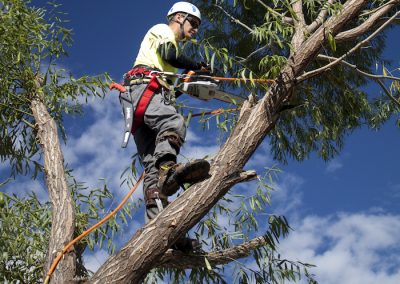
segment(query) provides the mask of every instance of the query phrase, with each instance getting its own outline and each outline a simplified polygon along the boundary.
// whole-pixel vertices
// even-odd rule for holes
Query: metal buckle
[[[154,71],[150,71],[149,76],[153,77],[154,76],[158,76],[160,73],[160,71],[152,70]]]

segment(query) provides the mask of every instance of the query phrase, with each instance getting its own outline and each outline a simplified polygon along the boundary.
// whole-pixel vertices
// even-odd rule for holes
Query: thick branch
[[[303,1],[301,0],[294,0],[292,4],[292,8],[295,14],[295,18],[294,19],[295,23],[297,22],[301,24],[301,25],[305,25],[306,24],[303,11]]]
[[[381,20],[381,18],[389,12],[394,8],[400,3],[400,0],[392,0],[387,3],[387,4],[383,6],[379,9],[374,12],[365,22],[355,28],[339,33],[335,38],[336,42],[338,43],[351,40],[354,39],[368,31],[370,29],[376,26]],[[395,20],[397,19],[392,19]]]
[[[360,42],[355,46],[343,55],[332,62],[320,68],[313,70],[302,75],[297,78],[297,81],[300,82],[315,76],[323,72],[325,72],[329,70],[333,67],[340,63],[341,61],[349,55],[353,53],[363,46],[371,40],[384,29],[400,14],[400,10],[388,20],[378,29],[364,40]]]
[[[317,17],[309,26],[308,24],[307,31],[310,33],[314,32],[317,28],[319,28],[324,21],[328,14],[328,10],[329,6],[333,4],[334,0],[327,0]]]
[[[156,266],[158,262],[172,244],[181,236],[187,232],[205,216],[209,211],[229,190],[233,184],[232,174],[241,170],[268,133],[275,125],[278,112],[284,100],[290,99],[291,90],[295,85],[295,79],[316,56],[325,40],[325,30],[320,28],[303,43],[282,69],[281,73],[262,100],[253,107],[241,113],[241,116],[230,136],[219,152],[215,157],[210,171],[211,177],[207,180],[197,184],[188,189],[178,198],[171,203],[153,220],[135,234],[132,238],[116,255],[109,258],[103,266],[95,273],[90,282],[95,283],[140,283],[152,268]],[[358,15],[361,9],[368,1],[364,0],[350,0],[345,3],[343,11],[339,14],[332,17],[326,22],[326,27],[335,35],[351,20]]]
[[[302,0],[295,0],[292,4],[292,8],[295,14],[294,21],[294,25],[295,31],[291,42],[293,47],[294,53],[304,41],[305,40],[306,24],[303,11],[303,5]]]
[[[266,245],[267,243],[264,237],[258,237],[254,239],[244,243],[222,251],[203,254],[199,255],[191,254],[185,254],[178,251],[168,250],[165,254],[161,259],[157,267],[171,268],[184,269],[206,267],[205,260],[203,259],[207,258],[207,260],[212,266],[223,265],[231,262],[238,259],[248,257],[252,251],[256,249]]]

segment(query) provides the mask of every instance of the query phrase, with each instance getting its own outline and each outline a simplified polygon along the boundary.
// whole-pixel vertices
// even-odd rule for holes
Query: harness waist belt
[[[150,81],[141,96],[137,104],[133,117],[133,122],[131,132],[133,135],[143,122],[145,112],[155,94],[155,93],[161,86],[157,79],[156,74],[151,74],[152,70],[146,68],[138,67],[132,69],[126,74],[125,78],[142,77],[151,75]]]

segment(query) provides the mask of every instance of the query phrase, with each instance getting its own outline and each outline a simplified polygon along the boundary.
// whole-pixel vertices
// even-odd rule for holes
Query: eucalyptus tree
[[[0,151],[1,162],[9,164],[10,176],[14,178],[20,174],[30,174],[35,179],[43,171],[52,207],[51,228],[48,239],[48,247],[35,252],[35,248],[31,246],[32,256],[27,252],[26,264],[30,262],[29,258],[41,258],[41,253],[46,252],[47,258],[43,267],[47,271],[55,256],[73,237],[76,229],[75,205],[68,186],[58,132],[63,133],[62,122],[64,114],[79,111],[78,99],[82,96],[97,96],[106,89],[101,77],[86,77],[74,78],[57,65],[57,60],[66,55],[65,47],[71,44],[71,31],[65,28],[55,5],[49,7],[53,12],[49,13],[43,8],[34,8],[29,1],[15,0],[0,1]],[[76,273],[76,252],[72,251],[65,255],[54,275],[54,282],[59,283],[72,280]],[[11,270],[24,262],[3,251],[4,271]],[[47,233],[47,215],[43,215],[39,221],[43,221],[43,228],[37,230],[36,234]],[[7,225],[7,214],[8,206],[2,206],[2,227]],[[40,265],[34,261],[32,267],[25,272],[37,269]],[[19,207],[20,202],[16,200],[11,205],[14,209]],[[31,209],[44,209],[35,202]],[[32,235],[21,234],[21,240],[25,237],[29,239]],[[20,282],[27,278],[29,282],[34,278],[21,277]],[[24,226],[22,219],[16,226]],[[12,280],[5,278],[6,283]],[[2,233],[8,232],[3,228]]]

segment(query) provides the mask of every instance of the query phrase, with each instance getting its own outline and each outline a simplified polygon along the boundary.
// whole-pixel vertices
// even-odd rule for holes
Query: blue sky
[[[400,131],[391,120],[378,132],[362,128],[347,137],[343,151],[334,159],[327,163],[313,156],[304,162],[289,161],[288,166],[278,165],[283,171],[277,182],[278,191],[273,195],[272,201],[275,212],[286,215],[294,230],[288,239],[282,241],[281,249],[284,256],[318,265],[312,271],[321,283],[400,283],[400,208],[400,177],[398,170]],[[62,62],[63,67],[68,69],[76,76],[88,74],[93,75],[107,72],[118,82],[124,73],[131,67],[143,36],[152,25],[165,21],[165,14],[175,1],[83,1],[71,0],[65,2],[62,9],[68,13],[69,25],[74,31],[74,44],[69,50],[69,57]],[[78,180],[87,182],[90,187],[101,186],[103,177],[107,180],[115,195],[115,203],[122,198],[128,188],[120,186],[120,174],[129,163],[131,155],[135,153],[133,139],[126,150],[120,148],[123,124],[117,95],[114,91],[103,101],[96,99],[90,102],[83,117],[67,119],[66,128],[69,139],[64,149],[66,162],[73,168]],[[202,133],[197,126],[190,126],[183,154],[190,157],[201,157],[219,150],[217,143],[211,138],[204,142],[203,136],[214,137],[214,133]],[[246,168],[259,170],[263,167],[274,165],[269,153],[268,141],[264,141]],[[399,29],[389,31],[388,47],[384,56],[393,60],[395,66],[400,66],[400,43],[398,39]],[[9,184],[6,191],[18,188],[26,191],[33,189],[45,200],[46,194],[41,183],[23,180],[18,180]],[[101,264],[107,254],[103,249],[87,257],[88,265],[94,269]],[[118,242],[122,242],[129,238],[143,222],[143,215],[139,214]],[[140,189],[134,198],[141,196]],[[45,1],[33,1],[40,4]],[[371,86],[371,90],[379,90]]]

